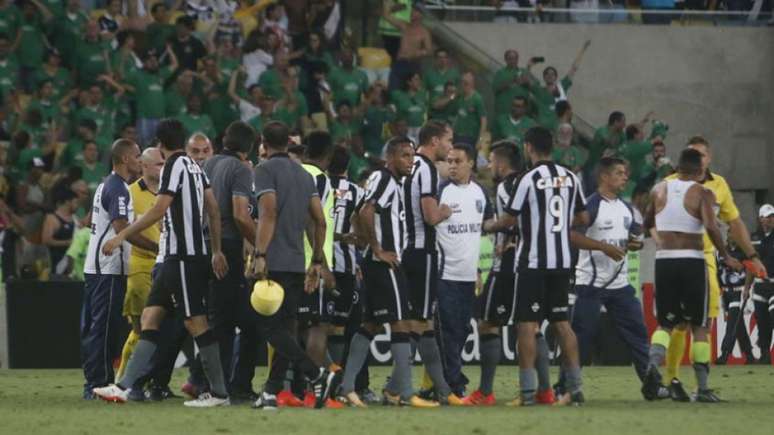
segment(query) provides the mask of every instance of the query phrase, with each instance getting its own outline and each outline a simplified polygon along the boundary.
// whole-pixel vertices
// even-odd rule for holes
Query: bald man
[[[206,161],[213,156],[213,148],[210,140],[204,133],[196,132],[188,139],[185,150],[186,154],[201,167],[203,167],[205,161]]]
[[[129,274],[123,308],[123,314],[131,324],[132,329],[123,347],[120,366],[118,370],[117,379],[121,379],[127,363],[139,338],[140,330],[140,318],[151,287],[151,273],[156,257],[156,252],[132,246],[129,262]],[[157,147],[151,147],[144,150],[141,156],[141,163],[142,177],[130,185],[129,190],[135,213],[135,218],[138,219],[150,209],[155,203],[160,177],[160,172],[164,164],[164,159]],[[141,232],[144,237],[158,243],[160,235],[160,228],[156,224]]]

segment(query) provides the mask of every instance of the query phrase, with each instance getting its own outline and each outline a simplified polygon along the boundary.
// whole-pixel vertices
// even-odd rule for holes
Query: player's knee
[[[140,319],[140,325],[142,330],[151,329],[158,330],[163,319],[164,313],[163,308],[157,307],[151,306],[153,307],[147,307],[144,309]]]
[[[409,321],[401,320],[390,324],[392,332],[404,333],[408,333],[411,332],[411,322]]]
[[[194,337],[198,336],[206,332],[209,328],[207,321],[206,316],[200,315],[202,316],[195,316],[188,318],[184,320],[184,324],[189,333]]]
[[[484,335],[490,334],[491,335],[500,335],[500,326],[490,322],[486,321],[480,321],[478,326],[479,334]]]

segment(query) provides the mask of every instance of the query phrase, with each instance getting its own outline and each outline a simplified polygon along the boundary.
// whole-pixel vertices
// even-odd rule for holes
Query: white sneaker
[[[109,402],[120,403],[125,403],[128,399],[129,393],[129,389],[122,389],[115,384],[112,384],[105,387],[99,387],[92,390],[95,395],[101,399]]]
[[[184,402],[184,405],[188,407],[203,408],[215,407],[222,406],[230,406],[230,401],[228,397],[224,398],[215,397],[208,392],[203,393],[196,399]]]

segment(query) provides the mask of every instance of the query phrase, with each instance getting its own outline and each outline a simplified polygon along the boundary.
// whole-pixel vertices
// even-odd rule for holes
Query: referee
[[[259,330],[275,350],[268,378],[263,391],[255,402],[256,408],[273,409],[277,408],[277,394],[282,391],[286,373],[291,364],[309,380],[315,396],[315,408],[321,408],[329,396],[333,383],[337,380],[335,374],[315,364],[297,342],[297,315],[298,305],[303,293],[315,291],[320,278],[323,259],[323,244],[326,226],[321,203],[313,178],[297,163],[291,160],[287,152],[289,133],[287,125],[274,120],[265,126],[262,132],[262,141],[267,153],[267,159],[256,167],[254,176],[259,215],[256,233],[252,274],[259,279],[270,278],[284,288],[284,298],[278,311],[270,316],[257,315]],[[308,220],[315,226],[312,263],[305,278],[304,236]]]
[[[565,359],[566,385],[568,393],[559,398],[558,404],[580,404],[584,402],[581,375],[576,338],[568,321],[568,296],[572,262],[570,246],[570,229],[575,224],[581,224],[587,221],[585,210],[586,201],[577,176],[570,170],[552,162],[553,139],[550,131],[542,127],[534,127],[525,134],[525,151],[534,167],[521,177],[504,216],[484,228],[489,232],[506,230],[518,224],[519,242],[516,254],[517,292],[516,316],[518,320],[517,333],[521,395],[512,404],[516,406],[534,406],[537,383],[535,366],[536,348],[535,336],[541,322],[546,318],[555,327]]]
[[[223,279],[211,281],[209,316],[220,346],[220,355],[226,381],[230,382],[229,389],[231,402],[257,399],[252,391],[252,382],[255,366],[255,349],[258,345],[257,332],[251,318],[249,299],[250,293],[244,274],[243,240],[255,240],[255,226],[250,211],[250,199],[253,187],[252,172],[245,162],[256,141],[256,134],[252,127],[240,120],[228,125],[223,138],[223,152],[205,161],[203,169],[209,180],[220,211],[221,223],[222,250],[228,264],[228,271]],[[240,331],[238,358],[232,363],[232,359],[236,326]]]
[[[222,279],[229,268],[220,247],[221,223],[217,204],[206,176],[198,165],[184,153],[185,133],[180,121],[167,119],[159,124],[156,134],[160,142],[159,148],[165,159],[156,203],[146,214],[106,243],[102,249],[105,254],[110,254],[126,239],[163,219],[164,227],[165,258],[159,279],[155,280],[142,315],[140,340],[128,364],[125,375],[121,382],[104,388],[96,388],[93,393],[108,401],[125,402],[135,381],[150,371],[159,340],[161,323],[166,315],[174,310],[185,318],[184,325],[199,347],[202,364],[212,392],[203,393],[196,399],[183,403],[190,407],[211,407],[229,405],[229,399],[224,380],[216,336],[208,325],[206,307],[210,266],[217,279]],[[203,215],[206,210],[209,221],[212,251],[208,261],[209,250],[205,242]]]

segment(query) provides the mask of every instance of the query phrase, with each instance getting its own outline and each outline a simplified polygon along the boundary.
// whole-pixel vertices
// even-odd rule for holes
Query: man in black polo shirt
[[[321,273],[326,225],[321,203],[314,181],[309,173],[288,157],[287,150],[289,131],[283,123],[274,121],[267,124],[262,131],[263,144],[267,152],[267,160],[255,168],[255,193],[258,203],[258,226],[256,231],[253,273],[258,280],[268,278],[280,284],[284,290],[284,299],[278,311],[270,316],[257,315],[259,331],[275,349],[270,371],[264,390],[255,403],[255,408],[274,409],[277,405],[276,395],[282,390],[284,379],[290,363],[311,382],[311,390],[315,395],[315,407],[322,407],[329,395],[333,384],[339,380],[334,373],[315,365],[296,341],[298,304],[303,292],[311,293],[317,289]],[[310,219],[315,229],[312,244],[313,253],[311,265],[305,276],[304,236],[306,225]]]
[[[249,298],[250,293],[244,275],[243,240],[255,240],[255,226],[250,214],[250,199],[253,188],[252,172],[245,162],[256,140],[256,134],[252,127],[238,120],[227,127],[223,140],[223,152],[206,161],[204,171],[208,177],[220,211],[222,234],[221,247],[229,266],[226,276],[221,280],[211,280],[209,315],[219,342],[221,360],[225,373],[225,379],[230,381],[230,397],[232,402],[256,398],[251,386],[255,365],[254,350],[257,346],[257,332],[251,321]],[[240,327],[239,356],[233,366],[232,359],[236,326]]]

